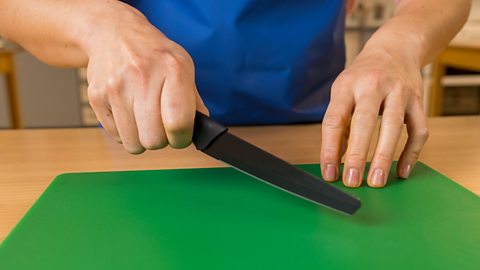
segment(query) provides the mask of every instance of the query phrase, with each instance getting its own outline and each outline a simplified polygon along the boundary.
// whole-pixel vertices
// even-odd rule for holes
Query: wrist
[[[87,12],[84,12],[85,16],[80,16],[80,22],[76,25],[80,26],[74,34],[78,37],[77,41],[79,46],[87,55],[89,57],[97,50],[99,45],[105,44],[105,42],[114,39],[118,39],[121,37],[119,33],[129,26],[147,23],[149,22],[144,15],[136,9],[120,1],[106,2],[101,1],[100,3],[95,4],[93,8],[90,6]]]
[[[407,63],[412,66],[420,69],[424,64],[427,49],[425,45],[426,44],[424,36],[421,33],[404,31],[405,30],[392,27],[394,22],[389,22],[378,30],[368,41],[365,45],[361,53],[373,53],[381,51],[390,55],[393,59]]]

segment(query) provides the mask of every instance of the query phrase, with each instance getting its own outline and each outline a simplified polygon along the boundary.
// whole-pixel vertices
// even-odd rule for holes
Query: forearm
[[[137,11],[127,5],[115,0],[77,0],[73,1],[57,0],[29,0],[25,1],[11,0],[2,0],[0,4],[0,35],[20,45],[46,63],[59,66],[86,66],[88,62],[88,47],[92,40],[98,37],[102,30],[106,31],[106,22],[113,18],[121,18],[127,16],[141,16]]]
[[[385,23],[372,37],[367,43],[365,47],[366,50],[384,49],[391,54],[402,54],[401,56],[406,58],[413,64],[422,66],[430,62],[441,49],[445,47],[448,43],[461,28],[467,19],[470,8],[471,0],[459,0],[455,1],[447,0],[402,0],[397,7],[392,18]]]

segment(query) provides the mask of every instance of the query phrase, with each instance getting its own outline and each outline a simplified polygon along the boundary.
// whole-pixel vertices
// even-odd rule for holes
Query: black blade
[[[361,204],[359,200],[340,190],[324,182],[319,178],[291,165],[285,161],[280,159],[269,153],[227,132],[224,132],[217,137],[206,147],[202,151],[215,158],[221,160],[246,173],[274,186],[316,203],[321,204],[352,215],[359,208]]]

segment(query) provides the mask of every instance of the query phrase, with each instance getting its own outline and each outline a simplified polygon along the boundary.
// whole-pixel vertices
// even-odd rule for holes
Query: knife
[[[216,122],[207,116],[197,111],[196,114],[192,141],[197,149],[208,155],[224,162],[245,173],[273,186],[310,201],[349,214],[353,214],[361,205],[360,200],[336,188],[317,177],[302,170],[271,154],[253,145],[230,133],[226,127]]]

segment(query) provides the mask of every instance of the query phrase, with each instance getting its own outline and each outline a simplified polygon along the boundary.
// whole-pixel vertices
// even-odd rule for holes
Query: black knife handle
[[[207,148],[217,137],[228,130],[226,127],[214,121],[210,118],[202,113],[197,111],[194,124],[194,128],[192,141],[198,150],[203,150]]]

